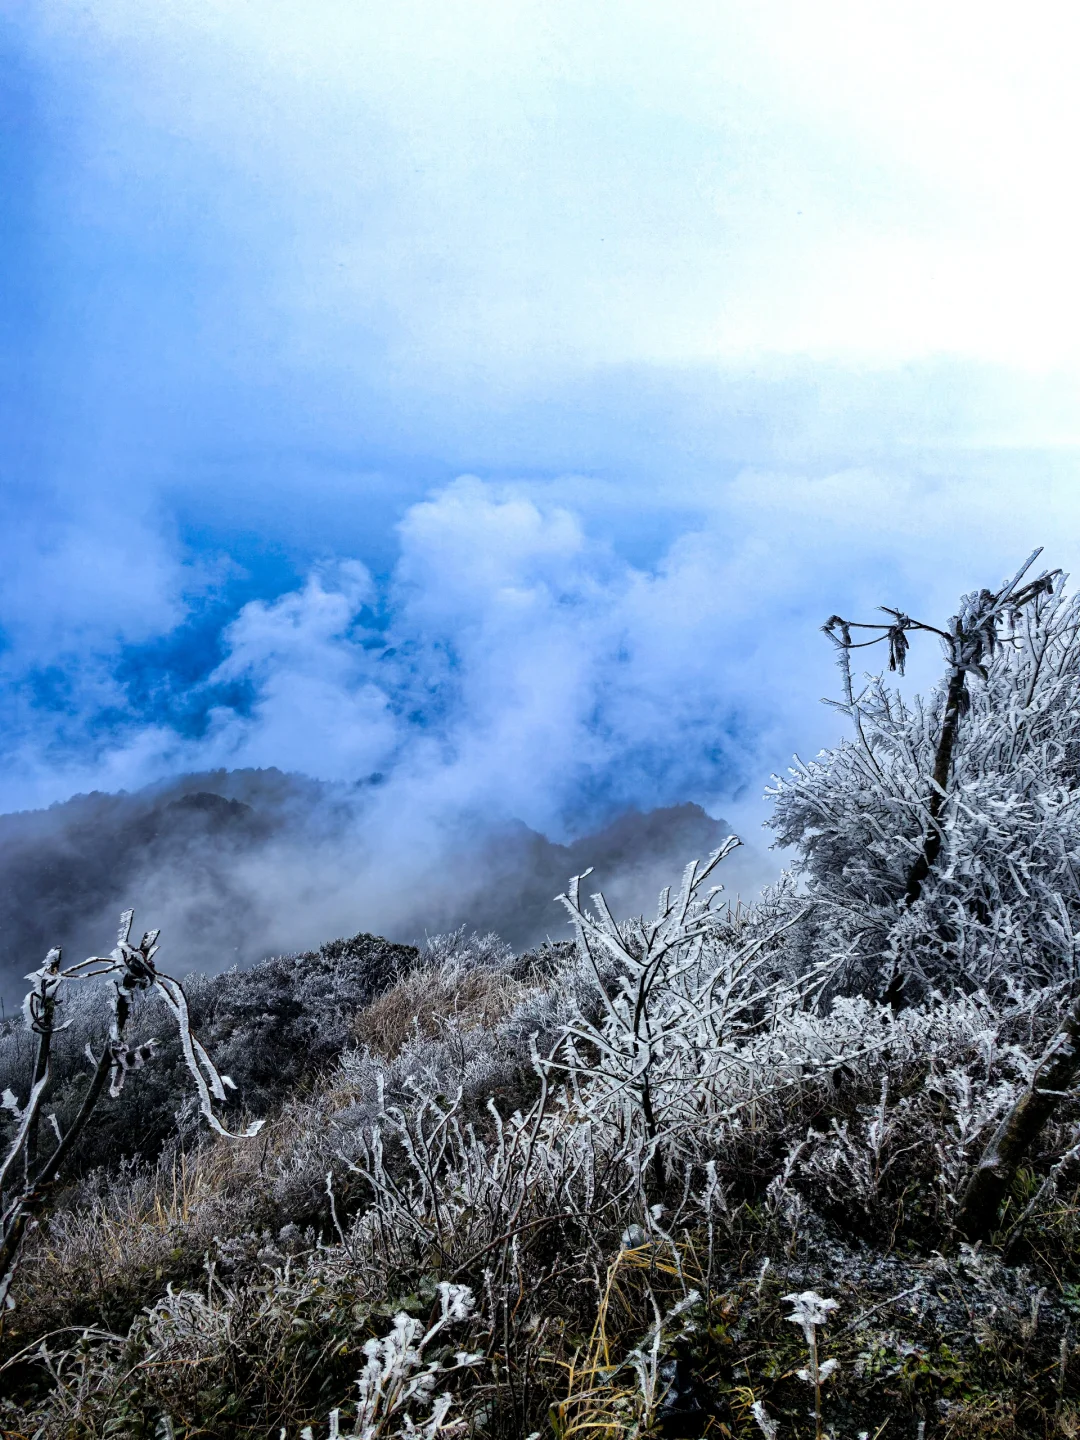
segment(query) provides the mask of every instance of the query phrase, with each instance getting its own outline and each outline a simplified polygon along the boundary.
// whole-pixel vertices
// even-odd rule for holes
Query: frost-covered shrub
[[[772,824],[781,844],[799,848],[794,868],[815,904],[812,922],[815,954],[845,957],[845,982],[880,994],[894,977],[907,984],[905,998],[956,985],[1005,993],[1012,982],[1035,986],[1080,980],[1080,598],[1040,594],[1015,620],[983,662],[984,676],[969,679],[940,818],[943,846],[914,904],[904,904],[905,885],[926,834],[932,771],[945,700],[944,685],[928,701],[904,699],[876,677],[858,694],[849,686],[840,710],[853,721],[854,738],[775,779]]]
[[[833,1014],[846,1013],[850,1027],[863,1033],[869,1049],[860,1064],[840,1063],[835,1092],[794,1140],[790,1169],[798,1192],[817,1210],[865,1238],[949,1236],[967,1178],[1001,1118],[1029,1085],[1040,1053],[1061,1016],[1061,996],[1041,990],[998,1003],[982,993],[952,996],[894,1012],[889,1006],[856,997],[834,1002]],[[1069,1132],[1065,1121],[1044,1137],[1044,1155],[1052,1154]]]
[[[230,1113],[273,1114],[301,1081],[328,1067],[352,1042],[354,1016],[418,963],[420,951],[362,933],[299,955],[272,957],[248,969],[185,977],[184,983],[192,1024],[236,1088],[230,1095]],[[153,993],[137,998],[127,1031],[132,1046],[158,1039],[153,1063],[140,1074],[140,1085],[126,1090],[94,1117],[93,1145],[72,1156],[68,1176],[79,1175],[89,1166],[108,1166],[137,1155],[150,1162],[177,1132],[178,1116],[182,1134],[190,1141],[197,1117],[189,1108],[186,1061],[159,997]],[[88,1068],[86,1048],[98,1053],[108,1031],[108,1007],[94,982],[65,994],[61,1029],[54,1036],[51,1057],[52,1088],[49,1107],[64,1130],[78,1110]],[[33,1062],[32,1037],[14,1021],[0,1035],[0,1088],[24,1094]]]
[[[434,1343],[450,1325],[469,1321],[476,1303],[469,1287],[442,1282],[438,1286],[440,1314],[427,1328],[416,1318],[400,1311],[395,1317],[393,1328],[385,1337],[369,1339],[364,1345],[365,1364],[357,1380],[358,1396],[355,1419],[348,1433],[341,1430],[340,1408],[329,1412],[329,1440],[376,1440],[380,1437],[411,1437],[415,1440],[436,1440],[437,1435],[465,1434],[469,1424],[448,1417],[454,1399],[449,1391],[434,1392],[452,1373],[473,1367],[485,1358],[482,1353],[454,1352],[452,1358],[438,1357]],[[315,1440],[312,1427],[304,1427],[301,1440]],[[413,1411],[422,1406],[428,1411],[417,1424]]]
[[[250,1107],[278,1105],[303,1077],[312,1075],[333,1062],[351,1042],[353,1017],[410,971],[421,958],[415,947],[391,943],[380,937],[362,933],[347,939],[335,940],[312,952],[271,958],[246,970],[235,970],[209,980],[200,999],[201,1024],[224,1063],[234,1066],[240,1100]]]
[[[354,1047],[268,1126],[266,1147],[198,1146],[181,1170],[114,1180],[95,1211],[67,1211],[35,1242],[18,1313],[35,1315],[39,1333],[72,1321],[45,1309],[48,1297],[105,1272],[110,1288],[76,1318],[91,1327],[79,1344],[48,1341],[53,1388],[23,1427],[47,1437],[92,1435],[122,1411],[136,1434],[166,1414],[177,1436],[203,1429],[247,1437],[321,1426],[336,1407],[340,1432],[352,1424],[350,1355],[386,1338],[389,1320],[401,1310],[423,1325],[442,1283],[470,1286],[478,1301],[469,1349],[486,1357],[460,1398],[475,1433],[518,1437],[542,1426],[549,1405],[573,1421],[603,1416],[618,1436],[647,1415],[732,1413],[700,1395],[688,1357],[732,1323],[723,1290],[771,1255],[784,1285],[757,1287],[745,1305],[769,1308],[787,1291],[832,1293],[854,1265],[870,1266],[873,1300],[851,1299],[851,1316],[903,1293],[913,1272],[856,1257],[915,1244],[921,1257],[950,1243],[956,1192],[997,1113],[1026,1083],[1064,1004],[1057,990],[941,996],[898,1010],[865,995],[831,996],[793,968],[791,921],[800,911],[786,888],[749,913],[706,905],[696,865],[682,895],[662,902],[659,922],[615,922],[599,899],[590,917],[576,901],[587,943],[519,968],[497,954],[482,975],[532,977],[493,1020],[447,1011],[427,1035],[414,1026],[396,1053]],[[696,1290],[711,1319],[676,1336],[655,1323]],[[637,1081],[647,1066],[654,1086],[655,1147],[643,1127]],[[1003,1326],[1022,1345],[1028,1292],[1019,1282]],[[634,1028],[632,1004],[644,972],[652,1036]],[[959,1315],[1002,1313],[999,1289],[984,1303],[964,1290]],[[833,1401],[857,1383],[853,1352],[844,1349]],[[455,947],[447,941],[431,974],[455,974]],[[781,1336],[793,1375],[807,1358]],[[791,1415],[769,1389],[766,1416]],[[723,1345],[757,1342],[742,1324]],[[806,1384],[795,1379],[792,1403],[806,1410]],[[214,1279],[198,1284],[203,1254],[210,1254]],[[661,1184],[649,1163],[658,1148],[666,1160]],[[573,1357],[589,1334],[587,1368]],[[416,1000],[411,974],[395,985]],[[811,1254],[815,1271],[784,1257]],[[430,1422],[425,1403],[413,1424]]]
[[[675,1157],[700,1154],[701,1142],[741,1098],[740,1044],[770,1027],[775,1017],[803,1009],[828,976],[823,970],[792,971],[778,942],[802,917],[798,911],[789,914],[788,895],[774,896],[733,921],[730,911],[713,908],[723,886],[703,890],[705,882],[739,842],[732,836],[704,863],[687,866],[679,892],[663,891],[655,921],[634,920],[618,925],[600,894],[593,896],[595,915],[581,906],[577,877],[563,898],[578,931],[579,965],[590,977],[598,1003],[580,1009],[547,1064],[570,1075],[594,1115],[624,1134],[637,1134],[660,1189]]]

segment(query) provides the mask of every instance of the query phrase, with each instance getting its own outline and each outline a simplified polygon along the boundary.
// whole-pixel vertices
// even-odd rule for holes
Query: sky
[[[1080,12],[1065,3],[706,3],[300,0],[0,0],[0,811],[46,806],[81,791],[127,789],[200,768],[273,765],[359,786],[399,855],[438,820],[518,820],[565,840],[620,811],[692,800],[755,830],[769,773],[834,741],[840,721],[818,699],[837,690],[822,620],[891,603],[939,621],[963,590],[999,581],[1040,543],[1048,565],[1072,569],[1080,536],[1080,201],[1075,180]],[[932,684],[940,658],[923,647],[912,683]]]

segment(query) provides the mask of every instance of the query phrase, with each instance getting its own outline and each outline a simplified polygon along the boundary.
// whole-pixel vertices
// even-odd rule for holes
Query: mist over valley
[[[458,927],[495,933],[517,950],[569,935],[565,910],[555,900],[573,875],[593,867],[586,889],[603,888],[618,914],[651,913],[660,892],[694,856],[704,857],[719,845],[731,828],[693,804],[622,813],[601,829],[562,845],[520,823],[493,828],[476,819],[442,831],[438,848],[397,854],[381,841],[363,812],[364,790],[268,768],[195,773],[128,794],[86,794],[42,810],[0,816],[0,977],[5,1005],[21,1001],[24,976],[54,944],[63,947],[67,963],[110,950],[120,910],[135,907],[137,924],[163,930],[163,963],[172,973],[215,972],[280,953],[310,949],[337,936],[367,930],[410,945]],[[732,898],[751,898],[764,872],[762,855],[749,847],[734,859],[726,879]]]

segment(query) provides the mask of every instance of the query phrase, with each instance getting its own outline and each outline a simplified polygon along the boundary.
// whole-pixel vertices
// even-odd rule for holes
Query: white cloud
[[[449,373],[482,375],[494,394],[528,376],[622,362],[686,363],[776,353],[873,357],[886,364],[943,352],[1024,367],[1077,366],[1080,289],[1075,263],[1080,207],[1070,176],[1080,102],[1072,71],[1080,21],[1067,3],[868,6],[842,0],[652,5],[643,0],[447,5],[421,0],[381,8],[338,1],[145,5],[119,0],[84,7],[52,0],[40,43],[94,68],[99,82],[82,158],[91,170],[116,151],[152,176],[154,132],[179,138],[207,157],[207,195],[273,292],[273,353],[300,367],[348,375],[366,342],[401,381],[438,388]],[[230,208],[238,177],[255,206],[246,217]]]
[[[3,531],[3,563],[0,567],[0,608],[7,639],[21,658],[48,663],[58,654],[101,642],[130,643],[149,640],[181,622],[188,598],[206,585],[206,576],[178,560],[174,540],[156,508],[106,488],[87,495],[74,486],[46,487],[44,494],[28,495],[28,488],[11,484],[0,510],[0,527]]]
[[[6,804],[40,803],[82,788],[132,786],[169,774],[218,766],[274,765],[334,780],[364,781],[378,771],[384,782],[360,789],[366,829],[393,858],[420,844],[436,855],[448,832],[468,820],[483,827],[519,819],[553,836],[579,830],[624,805],[650,806],[693,799],[751,829],[764,813],[759,798],[769,772],[835,738],[839,722],[817,700],[835,691],[831,651],[817,629],[830,611],[867,616],[880,603],[894,603],[933,620],[949,615],[959,590],[1001,579],[1034,543],[1047,543],[1046,563],[1069,566],[1080,539],[1067,484],[1030,485],[1017,514],[977,475],[960,481],[863,467],[814,478],[747,470],[664,547],[655,565],[634,565],[593,533],[564,494],[557,502],[540,483],[494,484],[466,476],[408,509],[398,530],[400,553],[392,575],[379,583],[356,561],[319,565],[303,585],[271,601],[249,602],[222,634],[226,653],[209,684],[248,687],[250,704],[217,710],[204,738],[184,737],[164,725],[126,726],[89,761],[77,744],[58,752],[46,731],[28,737],[5,771]],[[940,661],[932,645],[913,656],[913,682],[926,687],[936,679]]]
[[[769,755],[786,742],[807,705],[788,668],[786,686],[776,689],[778,674],[807,643],[795,624],[786,635],[760,618],[805,601],[806,570],[760,565],[760,536],[716,526],[681,536],[654,572],[634,567],[588,536],[568,509],[517,489],[463,478],[410,509],[400,527],[401,555],[386,597],[390,617],[377,645],[374,631],[357,627],[358,609],[373,598],[367,574],[355,566],[317,574],[298,592],[246,606],[224,636],[230,652],[212,679],[250,681],[256,693],[248,716],[223,711],[201,763],[276,764],[332,779],[360,779],[378,769],[387,780],[368,802],[380,815],[379,830],[424,829],[471,813],[494,825],[517,818],[550,833],[582,826],[622,806],[672,803],[690,797],[717,806],[754,774],[764,783]]]
[[[274,602],[250,601],[223,633],[228,655],[210,676],[210,684],[240,680],[249,682],[256,694],[250,716],[220,708],[203,751],[202,764],[210,759],[233,766],[270,766],[316,774],[329,780],[359,780],[389,762],[397,739],[388,696],[367,678],[363,641],[370,637],[357,627],[358,612],[373,596],[373,585],[364,566],[348,561],[312,574],[301,591],[285,594]]]
[[[182,739],[161,725],[113,739],[79,775],[38,714],[29,718],[18,794],[58,796],[77,783],[129,784],[200,763],[277,764],[344,778],[386,770],[386,814],[481,806],[556,827],[580,803],[676,798],[724,787],[724,754],[746,782],[824,732],[815,697],[829,686],[829,656],[813,629],[830,610],[889,601],[945,609],[959,587],[1006,571],[1017,550],[1048,537],[1066,565],[1077,544],[1077,197],[1068,181],[1080,102],[1072,71],[1078,20],[1065,4],[864,6],[847,0],[648,4],[641,0],[369,6],[338,0],[45,2],[16,22],[42,81],[44,152],[37,221],[78,263],[52,341],[70,360],[77,393],[102,353],[116,364],[82,402],[94,425],[73,429],[58,523],[30,505],[1,583],[10,635],[78,676],[73,716],[127,703],[111,669],[116,647],[168,631],[193,584],[153,497],[184,492],[193,529],[224,513],[210,550],[241,530],[286,548],[306,525],[302,555],[364,554],[403,513],[394,578],[376,594],[362,569],[322,567],[295,593],[247,606],[229,630],[218,679],[252,686],[250,714],[221,709],[205,740]],[[97,404],[121,437],[142,436],[136,458],[118,443],[126,482],[102,483],[114,452],[98,436]],[[519,483],[458,482],[409,507],[429,478],[484,466]],[[386,654],[355,616],[373,597],[387,608]],[[70,296],[89,297],[90,341],[69,347]],[[125,303],[150,340],[128,356]]]

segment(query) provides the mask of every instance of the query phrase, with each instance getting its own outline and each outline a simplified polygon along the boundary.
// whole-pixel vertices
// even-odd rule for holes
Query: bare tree
[[[25,1021],[37,1040],[30,1094],[22,1106],[10,1090],[3,1091],[2,1103],[15,1119],[15,1135],[0,1165],[0,1306],[11,1303],[10,1289],[27,1229],[42,1211],[57,1181],[104,1095],[119,1096],[129,1073],[143,1067],[153,1056],[157,1041],[150,1040],[131,1047],[123,1037],[136,994],[155,989],[176,1021],[183,1054],[198,1094],[201,1111],[215,1131],[230,1138],[248,1138],[256,1134],[264,1122],[255,1120],[238,1135],[226,1129],[214,1113],[213,1102],[226,1100],[226,1087],[235,1088],[229,1076],[221,1076],[191,1029],[187,1003],[181,984],[155,967],[159,930],[146,932],[137,946],[130,943],[133,910],[122,914],[115,948],[108,957],[95,956],[64,969],[60,949],[51,950],[40,968],[27,977],[33,983],[24,1003]],[[86,1047],[93,1069],[80,1108],[63,1135],[52,1117],[57,1142],[47,1158],[39,1163],[41,1108],[49,1088],[51,1046],[62,1001],[62,988],[68,982],[108,977],[109,1035],[98,1058]]]
[[[1041,546],[1031,554],[1011,581],[995,592],[985,589],[962,596],[959,612],[950,619],[947,631],[886,606],[880,608],[893,619],[885,623],[852,622],[833,615],[822,628],[840,649],[846,663],[849,651],[887,641],[889,649],[889,670],[903,674],[911,632],[927,632],[939,636],[948,663],[943,714],[934,757],[927,808],[927,823],[921,850],[908,870],[903,901],[909,906],[919,899],[925,880],[939,856],[943,840],[941,821],[959,725],[968,707],[967,682],[970,673],[987,680],[986,662],[1001,642],[1000,629],[1040,594],[1051,594],[1060,570],[1045,572],[1023,585],[1023,579],[1041,553]],[[863,641],[852,640],[852,629],[879,631],[873,638]],[[846,670],[848,692],[850,697],[850,672]]]
[[[881,765],[864,725],[886,736],[891,753],[909,764],[920,751],[911,736],[922,728],[922,711],[908,711],[877,684],[869,711],[852,691],[849,652],[885,641],[889,648],[889,669],[902,673],[912,630],[938,635],[949,663],[927,794],[921,798],[925,820],[921,844],[907,867],[899,902],[902,913],[917,907],[950,834],[949,877],[937,888],[954,891],[947,906],[938,895],[931,912],[911,919],[940,950],[973,951],[966,932],[977,931],[998,962],[1010,946],[1020,960],[1010,978],[1021,983],[1066,983],[1075,994],[1077,949],[1075,919],[1080,892],[1074,862],[1078,845],[1069,821],[1080,753],[1078,690],[1080,616],[1054,589],[1060,570],[1024,580],[1041,551],[1036,550],[1007,585],[966,595],[945,630],[887,608],[888,623],[865,625],[832,616],[824,628],[841,651],[847,703],[870,765],[833,776],[833,796],[862,784],[882,797],[892,792],[894,816],[913,798],[896,782],[899,765]],[[988,1238],[1014,1178],[1080,1073],[1080,1001],[1073,1000],[1032,1076],[994,1128],[961,1194],[956,1227],[971,1239]],[[897,1004],[906,978],[899,965],[900,943],[913,941],[903,919],[892,922],[894,969],[884,997]],[[968,723],[972,729],[959,782],[955,764]],[[953,984],[990,978],[974,969],[953,975]],[[972,674],[984,682],[976,709],[967,687]],[[863,642],[852,637],[854,629],[878,632]],[[1004,899],[1009,884],[1016,899]]]
[[[838,649],[845,693],[835,705],[853,724],[854,737],[774,778],[772,828],[800,853],[795,866],[818,905],[812,950],[847,954],[842,983],[900,1004],[954,986],[1054,983],[1077,974],[1080,952],[1080,883],[1075,872],[1080,839],[1071,798],[1080,769],[1080,603],[1062,592],[1055,572],[1025,580],[1031,561],[1009,585],[963,597],[957,615],[942,629],[889,609],[888,622],[864,627],[834,615],[826,627]],[[852,682],[852,651],[885,641],[894,670],[902,669],[912,629],[937,634],[950,664],[942,684],[931,699],[905,698],[874,675],[858,690]]]

